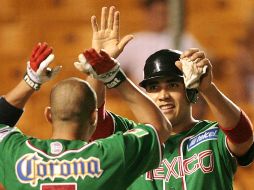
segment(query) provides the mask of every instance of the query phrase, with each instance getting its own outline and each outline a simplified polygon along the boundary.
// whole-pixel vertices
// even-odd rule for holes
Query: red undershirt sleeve
[[[91,141],[102,138],[105,138],[113,134],[114,132],[114,123],[113,119],[109,113],[105,110],[105,103],[100,107],[98,109],[98,118],[97,127],[91,139]]]

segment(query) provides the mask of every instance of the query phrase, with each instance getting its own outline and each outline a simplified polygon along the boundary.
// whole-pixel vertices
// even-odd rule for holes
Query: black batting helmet
[[[139,83],[141,87],[145,88],[148,82],[154,79],[159,78],[170,76],[183,79],[183,74],[181,70],[175,65],[175,62],[179,60],[182,52],[175,50],[162,49],[149,56],[147,60],[146,61],[144,68],[144,80]],[[196,103],[197,97],[197,93],[198,93],[197,89],[186,89],[186,91],[187,99],[192,103]]]

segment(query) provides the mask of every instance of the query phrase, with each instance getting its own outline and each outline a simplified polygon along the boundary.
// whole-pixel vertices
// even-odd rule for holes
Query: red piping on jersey
[[[97,127],[94,133],[91,138],[91,141],[102,138],[105,138],[113,134],[114,132],[114,124],[112,116],[105,110],[105,101],[102,106],[98,108],[98,118]]]
[[[231,143],[239,144],[243,143],[247,141],[252,137],[253,137],[252,125],[248,117],[245,113],[245,112],[241,110],[240,117],[240,119],[236,126],[230,129],[226,129],[222,127],[220,127],[221,129],[226,135],[229,141],[233,142]]]

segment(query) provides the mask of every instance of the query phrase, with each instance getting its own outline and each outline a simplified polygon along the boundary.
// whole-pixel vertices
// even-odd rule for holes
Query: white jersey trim
[[[234,157],[235,159],[235,157],[228,146],[227,140],[227,136],[225,134],[225,144],[226,148],[233,159]]]
[[[190,135],[192,136],[188,136],[183,139],[180,144],[180,156],[182,160],[184,160],[183,151],[183,146],[184,142],[188,140],[194,136],[195,135]],[[183,186],[183,190],[187,190],[187,186],[185,176],[184,174],[182,178]],[[183,162],[178,163],[183,165],[180,167],[184,168],[183,163]]]

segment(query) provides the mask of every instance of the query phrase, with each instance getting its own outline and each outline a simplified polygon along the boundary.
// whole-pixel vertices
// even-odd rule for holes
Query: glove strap
[[[122,82],[126,80],[126,76],[124,72],[120,69],[119,70],[115,76],[112,80],[106,83],[104,83],[107,87],[107,88],[111,89],[109,88],[115,88],[121,84]]]
[[[23,78],[26,83],[32,88],[37,91],[38,90],[40,89],[41,84],[39,83],[34,82],[29,76],[27,73],[25,73],[24,78]]]

